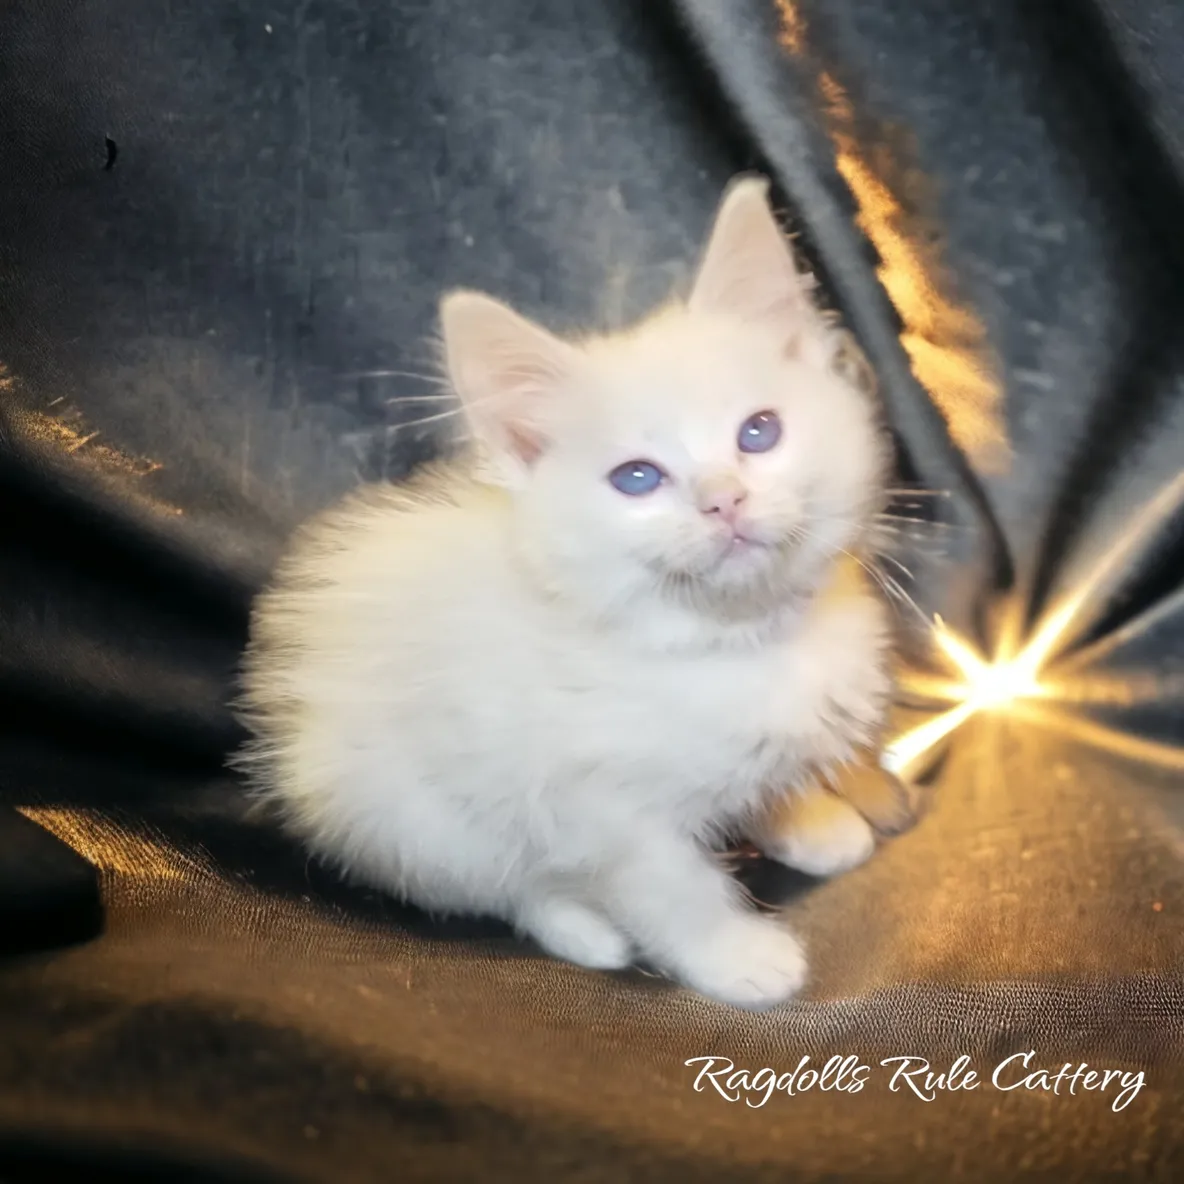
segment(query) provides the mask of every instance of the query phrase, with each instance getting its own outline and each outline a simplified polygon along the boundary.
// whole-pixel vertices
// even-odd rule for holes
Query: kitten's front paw
[[[763,831],[755,840],[762,853],[773,860],[815,876],[831,876],[865,863],[875,850],[875,835],[871,827],[855,808],[830,792],[813,790],[804,796],[796,795],[786,800],[770,816]]]
[[[706,940],[693,956],[682,961],[681,976],[686,985],[703,994],[734,1006],[752,1010],[762,1010],[776,1006],[794,996],[806,982],[807,966],[802,947],[792,935],[771,921],[752,916],[738,918]]]
[[[606,918],[577,902],[557,897],[536,903],[522,913],[519,923],[543,948],[556,957],[591,969],[610,970],[623,968],[631,964],[633,953],[631,944]]]

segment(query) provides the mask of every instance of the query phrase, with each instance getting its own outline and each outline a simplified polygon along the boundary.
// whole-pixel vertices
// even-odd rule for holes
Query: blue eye
[[[642,496],[655,490],[664,480],[664,472],[651,462],[643,460],[633,460],[620,465],[609,474],[609,481],[618,491],[628,496]]]
[[[782,432],[781,422],[775,411],[765,410],[750,416],[741,426],[738,437],[738,446],[742,452],[755,453],[770,451],[779,442]]]

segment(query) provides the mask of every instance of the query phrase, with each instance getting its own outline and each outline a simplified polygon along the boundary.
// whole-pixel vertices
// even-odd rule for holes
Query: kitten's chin
[[[844,565],[848,553],[843,548],[803,545],[800,539],[795,537],[771,541],[738,539],[718,548],[712,562],[699,572],[699,584],[711,598],[736,602],[747,602],[756,612],[805,605],[831,584],[836,565]]]
[[[804,546],[797,534],[766,538],[730,535],[701,540],[697,554],[680,556],[676,564],[656,557],[646,563],[659,594],[696,608],[711,617],[752,619],[807,605],[827,581],[836,556],[825,555],[821,548]]]
[[[777,549],[753,539],[735,536],[720,545],[712,562],[704,575],[709,579],[720,577],[729,582],[737,580],[742,582],[748,579],[763,578],[776,565]]]
[[[718,549],[709,561],[690,577],[706,599],[748,604],[755,609],[760,605],[772,609],[800,598],[802,582],[794,570],[795,565],[788,548],[751,540],[737,539]]]

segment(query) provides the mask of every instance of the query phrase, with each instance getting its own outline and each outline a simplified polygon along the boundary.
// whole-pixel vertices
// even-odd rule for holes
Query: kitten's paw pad
[[[555,957],[592,969],[609,970],[628,967],[634,958],[631,943],[606,918],[579,903],[563,900],[552,900],[534,907],[521,918],[522,927],[546,950]]]
[[[831,876],[851,869],[865,862],[874,852],[876,843],[873,829],[857,810],[839,798],[827,795],[828,799],[796,811],[787,820],[780,832],[766,835],[760,845],[763,853],[773,860],[815,876]]]
[[[687,985],[698,992],[734,1006],[752,1010],[768,1009],[788,1000],[800,991],[807,978],[807,964],[801,945],[792,935],[772,922],[752,917],[735,922],[709,940],[695,956],[684,963],[682,976]]]

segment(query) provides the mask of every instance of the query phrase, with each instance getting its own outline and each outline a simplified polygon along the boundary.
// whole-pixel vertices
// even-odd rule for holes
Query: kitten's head
[[[870,398],[842,371],[839,337],[820,315],[770,210],[763,180],[734,182],[723,199],[690,295],[623,333],[576,342],[561,341],[489,296],[454,292],[441,304],[446,363],[493,479],[511,490],[523,541],[557,583],[605,608],[641,596],[669,596],[743,616],[820,587],[836,557],[854,545],[881,497],[886,448]]]

